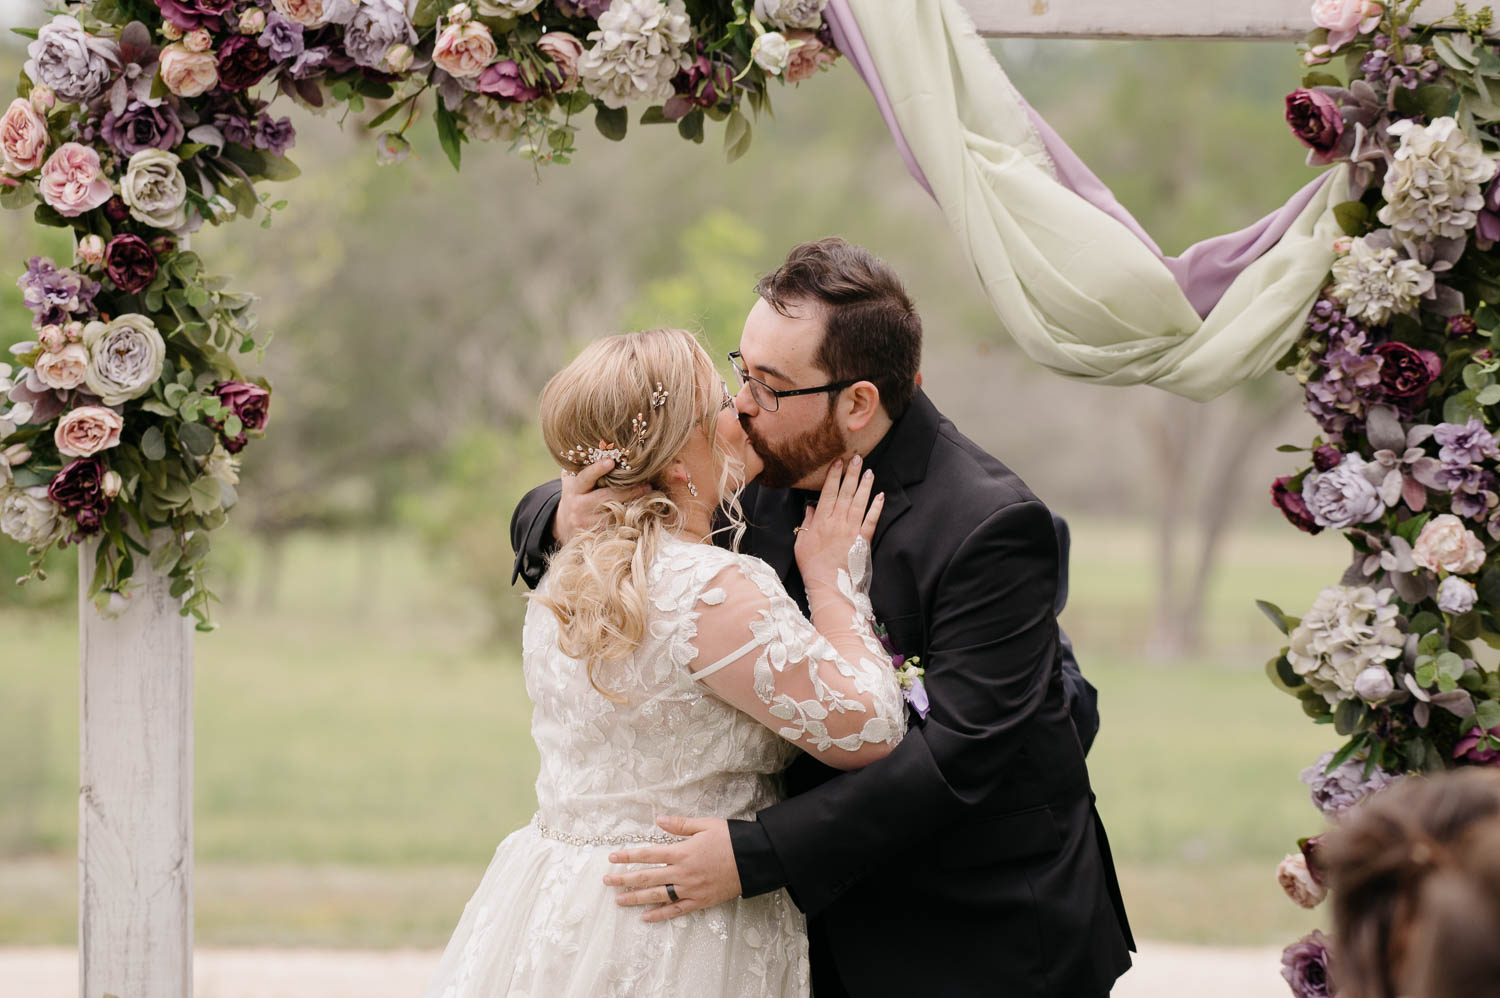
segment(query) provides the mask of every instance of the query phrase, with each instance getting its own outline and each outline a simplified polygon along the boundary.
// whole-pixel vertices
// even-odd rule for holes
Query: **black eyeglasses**
[[[786,390],[776,390],[765,382],[749,374],[743,363],[743,358],[739,350],[728,352],[728,358],[733,366],[742,386],[748,386],[758,407],[764,411],[773,412],[778,410],[780,398],[818,394],[842,390],[859,382],[870,379],[857,378],[838,381],[816,387]]]

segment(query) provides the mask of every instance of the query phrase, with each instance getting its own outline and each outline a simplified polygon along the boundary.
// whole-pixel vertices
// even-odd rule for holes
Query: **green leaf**
[[[1413,517],[1401,523],[1396,530],[1396,534],[1414,545],[1418,535],[1431,517],[1431,513],[1424,513]]]
[[[704,115],[701,109],[695,109],[678,121],[678,130],[681,137],[700,144],[704,138]]]
[[[1349,735],[1355,733],[1364,706],[1360,701],[1352,699],[1341,701],[1334,710],[1334,720],[1335,730],[1342,735]]]
[[[1500,725],[1500,701],[1494,700],[1486,700],[1477,703],[1474,719],[1480,728],[1487,731]]]
[[[1494,383],[1494,375],[1475,363],[1464,366],[1462,373],[1462,379],[1466,388],[1480,390]]]
[[[1420,86],[1416,91],[1416,100],[1421,112],[1430,120],[1447,115],[1456,94],[1451,88],[1436,83]]]
[[[275,182],[291,180],[301,175],[301,171],[291,160],[283,156],[267,155],[261,174],[265,179]]]
[[[1415,678],[1419,685],[1425,688],[1433,685],[1437,677],[1437,668],[1435,662],[1427,662],[1417,666],[1415,670]]]
[[[1479,391],[1476,397],[1476,401],[1481,405],[1486,406],[1490,406],[1500,402],[1500,385],[1491,384]]]
[[[40,30],[32,28],[12,27],[10,30],[19,36],[33,40],[37,40]]]
[[[1414,633],[1428,635],[1442,625],[1442,620],[1438,615],[1429,611],[1422,611],[1412,618],[1409,625],[1409,632]],[[1437,646],[1441,648],[1441,635],[1430,635],[1437,641]],[[1431,654],[1435,649],[1423,648],[1424,653]]]
[[[1297,453],[1307,451],[1308,447],[1292,444],[1283,444],[1275,448],[1276,452],[1287,453]]]
[[[726,123],[724,145],[727,162],[736,162],[749,148],[752,135],[750,123],[737,108],[729,116]]]
[[[1480,578],[1476,587],[1477,595],[1481,603],[1494,610],[1500,610],[1500,564],[1493,564],[1488,567]],[[1480,638],[1484,640],[1483,633]],[[1500,635],[1495,636],[1500,640]]]
[[[1266,668],[1267,676],[1276,687],[1284,692],[1296,695],[1299,688],[1305,685],[1305,679],[1293,671],[1284,654],[1273,658],[1267,662]]]
[[[1477,397],[1478,393],[1471,389],[1449,397],[1444,403],[1443,412],[1443,418],[1445,422],[1465,424],[1472,418],[1483,420],[1484,416],[1483,408],[1478,402]]]
[[[0,207],[12,210],[19,210],[24,208],[35,200],[36,192],[33,182],[29,181],[24,181],[14,187],[6,186],[0,189]]]
[[[610,108],[600,104],[596,109],[595,124],[597,129],[604,137],[612,141],[620,141],[625,138],[628,128],[628,113],[625,108]]]
[[[152,552],[150,560],[152,568],[160,575],[168,575],[180,560],[182,550],[174,538]]]
[[[1331,772],[1345,762],[1363,747],[1369,737],[1367,733],[1361,733],[1353,738],[1335,753],[1325,768],[1325,773]]]
[[[34,211],[33,217],[38,224],[50,227],[67,228],[72,224],[55,209],[46,204],[38,204]]]
[[[1344,233],[1351,236],[1357,236],[1362,234],[1370,215],[1370,209],[1361,201],[1348,201],[1337,205],[1333,209],[1335,218]]]
[[[1439,655],[1435,661],[1439,675],[1452,680],[1456,683],[1457,679],[1463,675],[1465,668],[1463,661],[1459,656],[1450,651]]]
[[[365,126],[367,130],[373,130],[389,121],[409,105],[409,101],[400,101],[388,107],[373,119]]]
[[[639,120],[639,124],[644,125],[655,124],[670,123],[670,119],[666,117],[663,107],[658,105],[646,109]]]
[[[178,429],[179,439],[187,451],[197,457],[206,457],[213,449],[216,436],[213,430],[200,423],[192,422],[185,422]]]
[[[390,83],[361,76],[355,80],[354,87],[356,92],[364,97],[376,100],[386,100],[392,98],[395,92]]]
[[[149,461],[160,461],[165,457],[166,451],[164,436],[160,427],[152,426],[147,429],[143,435],[140,446],[143,456]],[[169,414],[176,415],[169,408]]]
[[[1480,614],[1476,611],[1472,611],[1458,616],[1452,620],[1451,631],[1454,637],[1465,640],[1472,640],[1478,637],[1480,633]]]
[[[460,169],[461,155],[461,135],[453,115],[439,98],[436,107],[435,119],[440,145],[455,170]]]
[[[167,384],[164,392],[166,404],[174,409],[182,404],[184,400],[189,393],[189,389],[183,385],[178,383]]]
[[[1302,80],[1302,87],[1309,88],[1319,86],[1342,87],[1343,83],[1337,77],[1325,72],[1314,71],[1305,74]]]
[[[1287,617],[1281,609],[1274,604],[1264,600],[1256,600],[1256,606],[1266,615],[1282,634],[1287,635],[1290,631]]]
[[[201,515],[219,507],[221,503],[221,493],[218,480],[206,475],[194,480],[190,486],[190,499],[194,512]]]

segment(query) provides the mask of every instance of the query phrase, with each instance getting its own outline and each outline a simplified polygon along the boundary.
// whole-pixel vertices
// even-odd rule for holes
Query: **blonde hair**
[[[714,388],[720,381],[712,360],[692,333],[678,329],[656,329],[616,335],[595,342],[546,384],[540,399],[542,433],[549,451],[566,473],[590,464],[590,448],[619,449],[615,468],[600,479],[600,487],[649,486],[650,492],[628,502],[606,502],[604,523],[573,536],[549,561],[547,585],[533,597],[553,613],[559,625],[559,646],[566,655],[585,662],[591,684],[609,700],[624,702],[600,680],[603,665],[632,655],[646,634],[649,611],[647,574],[663,535],[681,530],[685,517],[667,491],[667,471],[696,434],[707,434],[718,480],[720,501],[737,543],[744,527],[736,496],[744,475],[743,462],[719,449],[714,428],[723,398]]]

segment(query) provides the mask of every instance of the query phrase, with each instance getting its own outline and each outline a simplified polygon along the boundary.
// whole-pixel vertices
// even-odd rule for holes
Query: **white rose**
[[[43,547],[57,535],[62,525],[60,510],[47,495],[45,487],[39,486],[23,489],[7,487],[0,488],[0,532],[29,547]]]
[[[1304,908],[1314,908],[1323,901],[1327,894],[1328,889],[1314,880],[1303,855],[1299,853],[1286,856],[1278,867],[1277,874],[1278,881],[1284,890],[1293,901]]]
[[[751,53],[754,60],[764,71],[773,75],[780,75],[790,62],[791,52],[790,44],[784,35],[777,32],[766,32],[758,37],[753,44]]]
[[[1354,693],[1362,700],[1370,704],[1380,703],[1394,692],[1394,680],[1389,670],[1383,666],[1370,666],[1359,673],[1354,682]]]
[[[60,351],[43,353],[38,359],[35,366],[36,375],[47,387],[59,390],[71,390],[85,383],[89,360],[88,352],[78,343],[68,343]]]
[[[1477,593],[1473,583],[1454,575],[1444,579],[1438,588],[1437,601],[1439,608],[1450,614],[1460,615],[1471,611],[1477,602]]]
[[[180,161],[176,154],[153,148],[139,151],[132,155],[120,185],[120,194],[136,221],[159,228],[172,229],[181,228],[185,223],[186,181],[179,168]]]
[[[1456,575],[1471,575],[1478,571],[1485,563],[1485,548],[1479,538],[1465,527],[1457,516],[1443,513],[1424,526],[1413,548],[1412,557],[1417,564],[1434,572],[1441,571]]]
[[[90,351],[86,380],[89,390],[100,397],[105,405],[117,405],[145,394],[161,375],[165,350],[164,340],[148,316],[128,312],[108,323],[90,322],[84,331],[84,346]]]
[[[799,29],[816,30],[821,26],[823,19],[823,12],[828,0],[755,0],[754,13],[757,19],[783,29]]]

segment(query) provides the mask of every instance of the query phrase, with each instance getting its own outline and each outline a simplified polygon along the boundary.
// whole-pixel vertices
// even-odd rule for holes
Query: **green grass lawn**
[[[441,944],[498,841],[531,814],[536,761],[515,647],[483,647],[484,616],[408,539],[385,538],[372,562],[369,546],[308,535],[291,544],[275,609],[265,614],[232,604],[197,645],[196,812],[198,938],[206,943]],[[1283,898],[1272,874],[1280,856],[1321,825],[1296,774],[1333,741],[1330,730],[1308,724],[1294,701],[1273,689],[1260,669],[1280,638],[1252,606],[1254,597],[1272,598],[1298,613],[1342,568],[1339,548],[1268,526],[1236,537],[1209,600],[1215,651],[1196,663],[1144,662],[1139,650],[1150,599],[1147,532],[1134,526],[1079,522],[1075,527],[1073,599],[1064,621],[1078,640],[1083,669],[1100,690],[1103,728],[1089,761],[1138,936],[1254,944],[1287,940],[1318,921]],[[76,931],[77,645],[72,612],[0,611],[7,651],[0,663],[0,943],[72,942]],[[255,581],[256,560],[249,548],[242,590]]]

